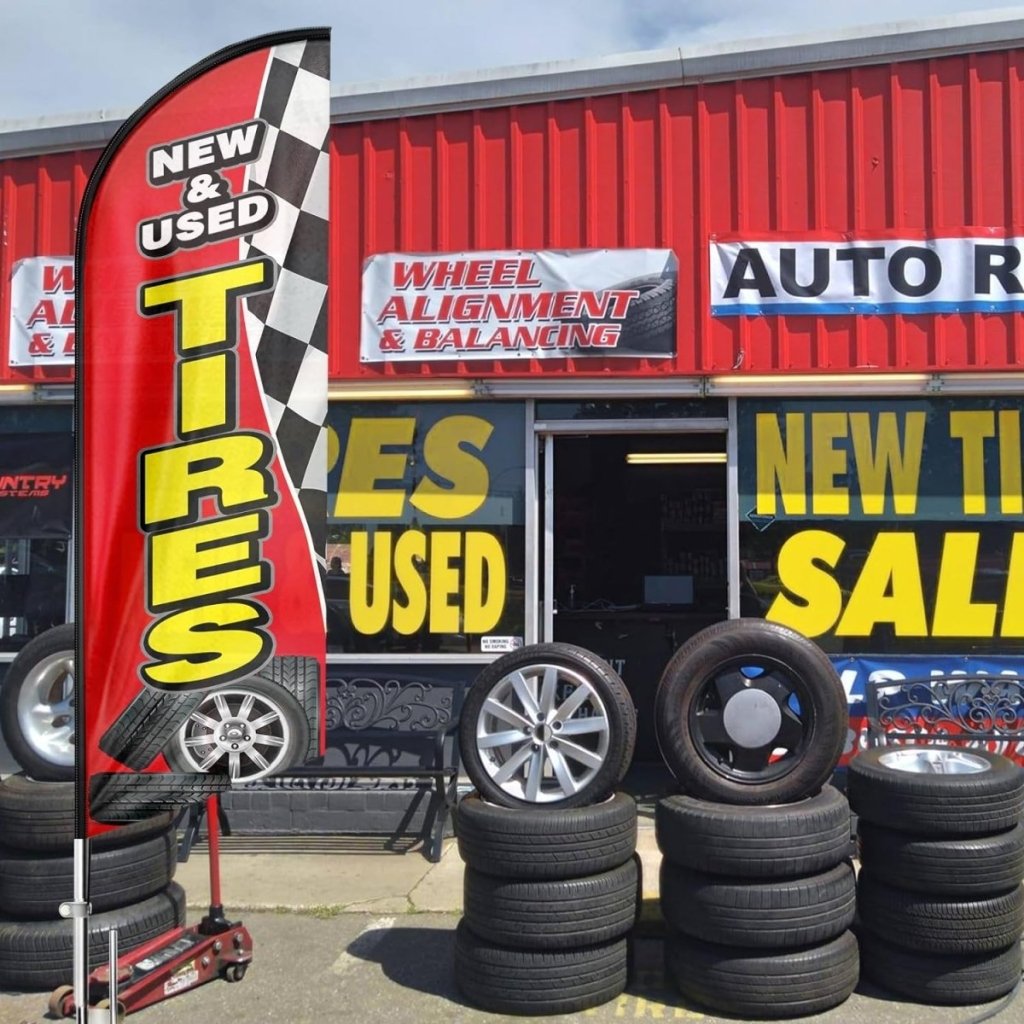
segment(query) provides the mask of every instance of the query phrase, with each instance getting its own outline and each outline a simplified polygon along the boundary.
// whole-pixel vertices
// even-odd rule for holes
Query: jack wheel
[[[52,1016],[60,1018],[73,1016],[74,1009],[73,1004],[73,985],[62,985],[53,990],[48,999],[48,1011]]]
[[[127,1015],[125,1003],[118,999],[116,1017],[118,1024],[124,1021]],[[110,1010],[110,1000],[106,998],[101,1000],[96,1004],[96,1008]]]
[[[223,972],[223,976],[226,981],[230,983],[241,982],[246,975],[248,964],[234,964],[226,967]]]

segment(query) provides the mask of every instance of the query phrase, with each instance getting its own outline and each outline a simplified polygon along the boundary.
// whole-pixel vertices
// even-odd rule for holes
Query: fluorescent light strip
[[[696,464],[725,464],[727,460],[727,454],[722,452],[654,453],[627,453],[626,462],[632,465]]]
[[[470,399],[480,397],[478,389],[471,385],[452,385],[437,387],[425,383],[399,387],[385,386],[361,387],[357,385],[328,388],[328,399],[358,401],[393,400]]]

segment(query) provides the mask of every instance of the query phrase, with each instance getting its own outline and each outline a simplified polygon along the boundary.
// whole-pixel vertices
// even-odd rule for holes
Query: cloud
[[[863,0],[854,7],[802,0],[563,0],[378,0],[374,4],[297,0],[178,0],[172,5],[124,0],[41,0],[34,3],[0,0],[0,119],[26,118],[78,111],[134,108],[185,68],[220,47],[265,32],[305,25],[332,26],[332,78],[335,84],[457,72],[560,59],[592,57],[624,51],[792,33],[985,9],[989,0]]]

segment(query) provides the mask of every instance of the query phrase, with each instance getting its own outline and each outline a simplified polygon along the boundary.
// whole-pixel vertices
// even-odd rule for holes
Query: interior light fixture
[[[700,464],[724,464],[727,460],[727,454],[723,452],[635,452],[626,454],[626,463],[632,465]]]
[[[34,385],[29,383],[10,383],[8,384],[0,384],[0,394],[27,393],[33,391]]]

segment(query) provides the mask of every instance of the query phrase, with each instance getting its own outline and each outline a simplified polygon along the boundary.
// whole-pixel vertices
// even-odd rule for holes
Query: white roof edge
[[[526,103],[588,95],[781,74],[1007,48],[1024,44],[1024,6],[804,34],[619,54],[600,58],[539,63],[452,75],[435,75],[399,80],[357,83],[334,88],[331,99],[331,121],[346,122]],[[0,158],[105,146],[131,110],[113,110],[15,121],[0,121]]]

